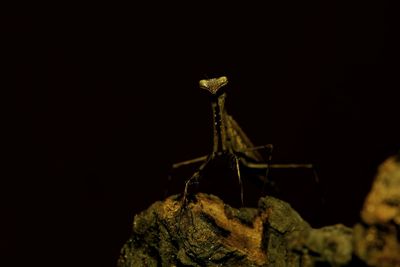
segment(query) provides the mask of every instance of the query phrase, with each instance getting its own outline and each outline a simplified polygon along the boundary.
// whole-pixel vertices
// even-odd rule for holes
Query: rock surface
[[[328,266],[358,266],[353,259],[353,233],[352,229],[341,224],[323,227],[318,229],[309,228],[302,232],[292,235],[288,243],[290,248],[291,249],[303,255],[303,261],[301,266],[317,266],[324,263]]]
[[[371,190],[367,196],[361,214],[362,222],[356,225],[354,229],[355,247],[355,253],[370,266],[376,266],[387,267],[400,266],[400,155],[397,157],[391,157],[381,164]]]
[[[272,197],[261,198],[258,209],[249,208],[235,209],[225,204],[215,196],[200,193],[195,196],[195,201],[183,208],[176,196],[170,197],[162,202],[156,202],[147,210],[135,216],[132,236],[124,246],[118,263],[120,267],[145,266],[301,266],[301,254],[290,251],[286,239],[291,234],[304,231],[311,227],[287,203]]]
[[[161,202],[156,202],[147,210],[135,216],[132,236],[122,249],[120,258],[118,262],[118,267],[150,266],[314,266],[320,263],[328,263],[333,266],[343,266],[352,262],[352,230],[342,225],[329,226],[319,229],[312,229],[289,204],[281,200],[268,196],[260,199],[258,208],[247,208],[235,209],[225,204],[216,196],[199,193],[195,197],[195,201],[183,208],[177,196],[172,196]]]
[[[132,236],[123,247],[118,262],[118,267],[163,266],[298,266],[304,267],[315,266],[359,266],[400,267],[400,156],[387,159],[380,167],[371,190],[367,197],[361,212],[361,222],[355,225],[353,229],[340,224],[314,229],[286,202],[269,196],[259,199],[258,208],[248,208],[234,209],[215,196],[199,193],[195,195],[190,203],[183,207],[178,196],[172,196],[162,201],[157,202],[134,218]]]

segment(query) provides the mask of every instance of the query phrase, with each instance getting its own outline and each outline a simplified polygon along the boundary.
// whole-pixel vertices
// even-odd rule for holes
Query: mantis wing
[[[227,126],[227,134],[230,140],[231,146],[234,151],[238,152],[243,154],[250,159],[256,162],[265,162],[264,157],[256,150],[250,149],[255,147],[251,141],[241,128],[237,122],[229,114],[225,113],[225,119]]]

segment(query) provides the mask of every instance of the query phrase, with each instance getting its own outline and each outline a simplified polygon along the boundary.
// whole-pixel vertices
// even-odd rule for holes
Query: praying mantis
[[[206,90],[210,93],[213,118],[213,147],[212,152],[208,155],[173,164],[171,169],[176,169],[183,166],[203,162],[200,166],[185,183],[183,195],[183,202],[186,203],[188,199],[189,188],[192,184],[197,183],[202,176],[205,168],[217,159],[221,159],[229,161],[229,165],[234,169],[240,186],[240,200],[243,207],[243,188],[241,170],[244,167],[248,169],[257,169],[265,174],[259,178],[265,183],[267,178],[269,169],[280,168],[302,168],[313,169],[312,164],[270,164],[273,147],[274,145],[270,144],[259,146],[254,146],[253,144],[231,115],[228,114],[225,108],[226,93],[224,89],[228,82],[226,75],[218,78],[204,79],[199,81],[199,88]],[[264,151],[265,157],[261,156]]]

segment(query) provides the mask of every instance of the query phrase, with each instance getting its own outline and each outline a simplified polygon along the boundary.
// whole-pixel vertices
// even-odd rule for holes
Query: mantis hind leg
[[[267,144],[267,145],[252,147],[247,148],[239,152],[243,155],[240,158],[241,163],[246,167],[250,169],[259,170],[263,171],[265,173],[261,174],[266,177],[263,180],[260,176],[260,180],[265,184],[268,178],[269,173],[271,164],[272,157],[273,145],[271,144]],[[250,153],[254,151],[264,151],[265,155],[267,155],[257,162],[254,162],[254,158],[253,160],[252,157],[247,156],[247,153]]]
[[[185,184],[182,201],[182,207],[186,207],[187,203],[188,205],[188,201],[189,187],[196,181],[197,181],[200,176],[200,175],[199,171],[196,171],[185,183]]]
[[[240,188],[240,197],[242,208],[244,205],[244,196],[243,185],[240,172],[240,166],[238,157],[235,156],[235,166],[237,174],[239,184]]]
[[[182,199],[182,207],[186,207],[186,206],[188,203],[189,188],[193,183],[198,181],[198,180],[201,176],[203,171],[209,163],[214,157],[214,154],[212,154],[208,156],[206,160],[191,177],[185,182],[185,186]]]
[[[195,164],[201,162],[205,163],[203,162],[207,161],[208,156],[203,156],[192,159],[172,164],[168,171],[167,179],[168,181],[168,185],[172,184],[174,179],[176,178],[175,175],[175,170],[179,169],[179,168]],[[170,188],[167,187],[164,192],[164,197],[167,197],[170,192]]]

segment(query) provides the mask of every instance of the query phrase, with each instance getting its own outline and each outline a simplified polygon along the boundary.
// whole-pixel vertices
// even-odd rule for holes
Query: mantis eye
[[[207,80],[200,80],[199,83],[200,88],[204,89],[208,89],[207,83],[208,85]]]
[[[223,76],[217,79],[218,81],[221,85],[222,86],[226,85],[228,82],[228,80],[226,76]]]

